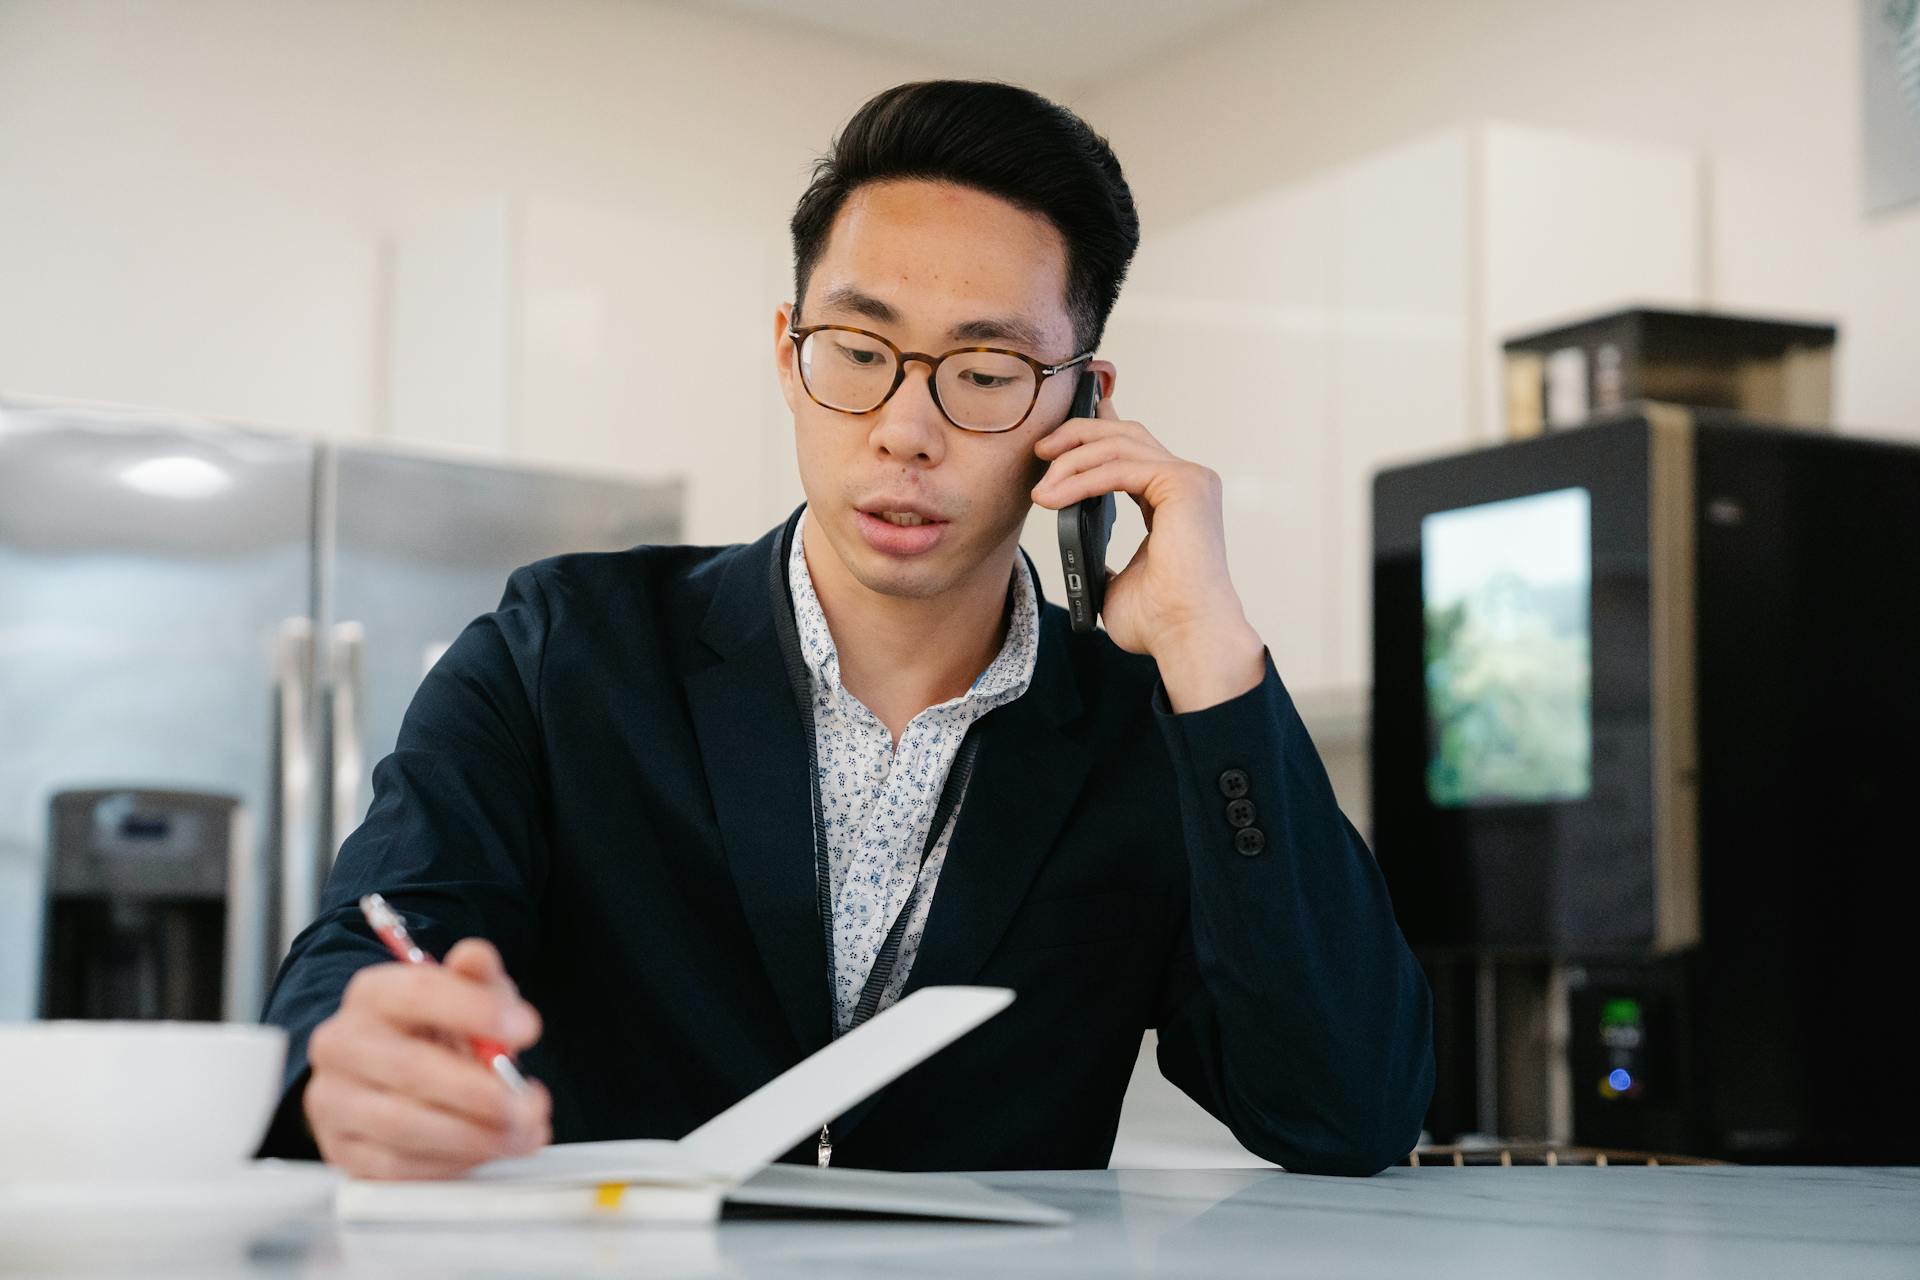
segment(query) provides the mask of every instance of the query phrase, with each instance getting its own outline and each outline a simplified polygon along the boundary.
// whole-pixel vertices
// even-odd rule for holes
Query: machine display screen
[[[1430,514],[1421,519],[1421,573],[1428,736],[1426,784],[1431,803],[1444,807],[1573,800],[1587,797],[1592,785],[1591,495],[1585,487],[1573,487]]]

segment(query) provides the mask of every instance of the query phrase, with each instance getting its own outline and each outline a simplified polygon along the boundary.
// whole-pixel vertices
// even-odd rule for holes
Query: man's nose
[[[903,384],[879,411],[870,439],[874,446],[896,459],[919,460],[936,465],[944,456],[947,422],[934,400],[930,368],[923,362],[912,360],[907,363]]]

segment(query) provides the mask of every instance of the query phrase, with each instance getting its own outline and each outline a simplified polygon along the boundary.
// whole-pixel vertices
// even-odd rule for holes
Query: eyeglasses
[[[839,324],[789,328],[788,335],[795,341],[800,378],[810,398],[823,407],[851,414],[867,414],[880,408],[903,384],[905,365],[914,360],[929,365],[929,389],[936,405],[952,425],[971,432],[996,433],[1016,429],[1029,418],[1045,379],[1092,359],[1091,351],[1049,366],[1021,352],[991,347],[960,347],[937,357],[919,352],[904,352],[879,334]]]

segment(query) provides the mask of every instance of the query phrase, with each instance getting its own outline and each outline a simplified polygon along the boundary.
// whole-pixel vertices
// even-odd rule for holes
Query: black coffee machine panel
[[[61,791],[51,799],[48,893],[41,1013],[46,1018],[219,1020],[250,1018],[253,1010],[229,1008],[237,988],[229,969],[254,951],[246,942],[247,931],[257,924],[245,811],[233,796],[190,792],[114,788]]]
[[[1622,965],[1573,965],[1567,971],[1569,1024],[1568,1069],[1574,1130],[1582,1142],[1597,1146],[1684,1152],[1698,1143],[1693,1120],[1699,1108],[1696,1082],[1688,1066],[1698,1058],[1692,1043],[1694,1020],[1685,960]]]

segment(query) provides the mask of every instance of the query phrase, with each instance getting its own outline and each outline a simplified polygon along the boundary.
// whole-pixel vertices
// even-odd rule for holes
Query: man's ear
[[[794,346],[789,334],[793,309],[793,303],[782,303],[775,311],[775,339],[774,356],[777,378],[790,411],[796,410],[796,394],[799,390],[795,383],[796,372]]]
[[[1112,362],[1103,360],[1093,360],[1088,363],[1087,369],[1101,375],[1102,385],[1101,399],[1112,399],[1117,381],[1117,368]]]

